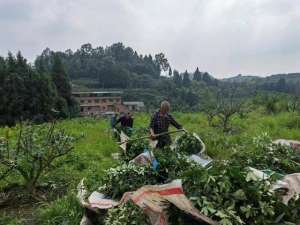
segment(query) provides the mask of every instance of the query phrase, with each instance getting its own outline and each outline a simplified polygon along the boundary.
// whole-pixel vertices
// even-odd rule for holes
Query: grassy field
[[[53,184],[55,187],[50,200],[42,203],[35,203],[24,205],[9,207],[1,209],[0,220],[0,224],[27,224],[56,225],[60,224],[69,225],[78,224],[80,220],[82,211],[78,205],[75,197],[77,185],[82,178],[86,178],[86,181],[90,190],[96,189],[104,170],[111,167],[118,162],[112,158],[112,153],[118,152],[119,148],[112,136],[108,120],[102,119],[91,119],[77,118],[79,119],[66,120],[59,122],[58,126],[63,127],[70,135],[84,135],[76,144],[72,154],[57,161],[56,163],[62,165],[57,169],[50,171],[47,175],[42,178],[41,183],[45,182]],[[232,121],[232,131],[228,134],[224,134],[218,126],[218,120],[213,121],[213,127],[209,126],[205,115],[200,113],[174,113],[174,117],[190,132],[196,132],[202,138],[206,145],[208,153],[212,158],[219,159],[224,159],[229,158],[233,152],[238,150],[240,145],[246,145],[255,137],[264,133],[268,133],[272,139],[282,138],[300,140],[300,116],[293,113],[282,113],[274,115],[268,115],[258,110],[255,112],[251,112],[245,117],[241,118],[237,115]],[[135,127],[143,127],[148,126],[150,114],[135,114]],[[14,175],[4,180],[0,181],[0,189],[4,189],[9,183],[21,181],[18,176]],[[6,128],[0,128],[0,136],[9,133],[14,136],[14,129]]]

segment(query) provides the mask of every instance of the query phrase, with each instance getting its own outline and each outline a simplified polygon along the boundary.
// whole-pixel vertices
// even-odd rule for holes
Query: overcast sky
[[[173,67],[182,71],[186,69],[193,72],[197,66],[202,71],[207,71],[219,78],[239,74],[265,75],[284,72],[300,72],[300,0],[46,0],[0,0],[0,55],[6,55],[8,51],[15,52],[20,49],[24,56],[32,61],[46,47],[56,50],[77,49],[83,44],[88,42],[95,46],[106,46],[116,42],[122,42],[143,54],[164,52]]]

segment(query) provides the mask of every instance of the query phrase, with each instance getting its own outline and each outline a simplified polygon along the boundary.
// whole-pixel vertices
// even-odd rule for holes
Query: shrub
[[[0,178],[8,176],[10,172],[16,172],[23,178],[24,184],[30,194],[35,195],[35,190],[39,180],[46,172],[54,166],[54,160],[70,153],[73,149],[76,138],[67,135],[64,130],[54,128],[56,124],[52,124],[40,125],[39,126],[23,125],[22,124],[17,127],[17,140],[10,136],[7,131],[6,136],[0,139],[0,165],[1,173]]]

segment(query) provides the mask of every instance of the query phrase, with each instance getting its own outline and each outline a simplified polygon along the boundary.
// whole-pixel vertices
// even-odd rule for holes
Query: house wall
[[[98,115],[102,114],[106,112],[121,112],[121,110],[123,110],[122,104],[122,100],[120,96],[108,97],[100,97],[76,96],[76,100],[79,102],[81,110],[81,114],[84,115]]]
[[[81,115],[87,116],[92,115],[99,115],[103,114],[107,112],[116,112],[118,113],[132,111],[141,111],[142,107],[138,104],[124,104],[123,105],[121,96],[115,96],[114,97],[115,93],[105,93],[106,96],[101,95],[101,93],[84,93],[82,94],[78,93],[74,93],[73,95],[78,102],[79,102],[81,111]]]

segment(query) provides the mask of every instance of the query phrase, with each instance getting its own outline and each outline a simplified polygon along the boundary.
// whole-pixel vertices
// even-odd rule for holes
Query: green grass
[[[13,216],[9,216],[3,213],[0,213],[0,225],[21,225],[22,223],[22,221],[17,219]]]
[[[117,161],[113,160],[111,154],[119,151],[118,146],[112,136],[108,120],[102,119],[80,118],[58,122],[58,126],[63,127],[70,135],[84,135],[76,144],[74,151],[71,155],[58,160],[56,163],[61,164],[60,168],[50,171],[40,182],[50,182],[60,187],[60,191],[56,196],[54,193],[54,201],[43,204],[37,211],[33,212],[39,225],[66,224],[70,225],[79,223],[80,209],[76,203],[74,195],[77,185],[82,178],[86,178],[87,183],[91,190],[97,188],[102,176],[104,170],[117,164]],[[229,134],[224,134],[220,128],[209,126],[205,115],[201,113],[173,113],[174,117],[190,132],[196,132],[202,138],[206,145],[208,153],[211,157],[218,159],[224,159],[229,158],[239,145],[247,145],[254,137],[266,132],[274,139],[281,138],[300,140],[300,116],[292,113],[281,113],[274,115],[268,115],[258,112],[252,112],[242,119],[237,116],[232,119],[232,123],[233,131]],[[151,114],[142,113],[134,115],[135,119],[135,127],[147,127],[149,123]],[[19,181],[19,177],[15,175],[3,181],[0,182],[0,188],[5,186],[12,181]],[[0,136],[4,135],[8,132],[14,136],[16,131],[12,128],[0,128]],[[216,120],[212,122],[217,125],[218,121]]]
[[[60,123],[59,126],[65,129],[70,134],[76,136],[82,135],[83,136],[75,145],[74,153],[69,157],[63,160],[63,166],[53,173],[56,180],[69,174],[67,181],[69,183],[69,187],[74,189],[82,178],[85,178],[95,184],[101,177],[104,170],[111,167],[117,162],[113,160],[111,155],[119,150],[118,146],[114,139],[113,140],[108,120],[87,118],[80,118],[78,119],[66,120]]]
[[[108,125],[108,121],[89,118],[77,118],[79,119],[65,120],[58,123],[58,127],[65,129],[68,134],[75,136],[84,136],[75,144],[75,148],[72,154],[57,161],[56,163],[63,165],[59,169],[51,171],[47,176],[47,180],[52,179],[56,181],[60,180],[72,188],[76,187],[76,186],[83,177],[100,176],[103,171],[104,170],[114,165],[115,161],[112,160],[111,154],[118,151],[118,146],[115,141],[111,137],[111,132]],[[16,132],[15,128],[2,128],[0,131],[0,137],[8,133],[12,136],[15,136]],[[16,181],[16,177],[12,177]]]
[[[216,127],[209,127],[206,116],[202,113],[173,113],[173,114],[177,121],[185,127],[188,131],[197,133],[202,138],[206,145],[209,154],[215,158],[222,159],[230,157],[232,148],[237,145],[249,143],[255,137],[265,132],[269,134],[272,139],[276,139],[280,138],[300,140],[300,118],[299,114],[291,113],[281,113],[273,115],[268,115],[261,112],[252,112],[247,115],[245,119],[238,116],[234,117],[231,122],[233,131],[229,134],[224,134],[222,130],[217,127],[218,121],[214,119],[213,123]],[[148,125],[150,114],[140,114],[136,116],[136,126]]]
[[[38,224],[49,225],[72,225],[79,224],[83,214],[83,211],[77,200],[76,196],[74,193],[70,193],[65,196],[54,201],[48,204],[44,204],[41,208],[37,209],[36,213],[37,221]]]

